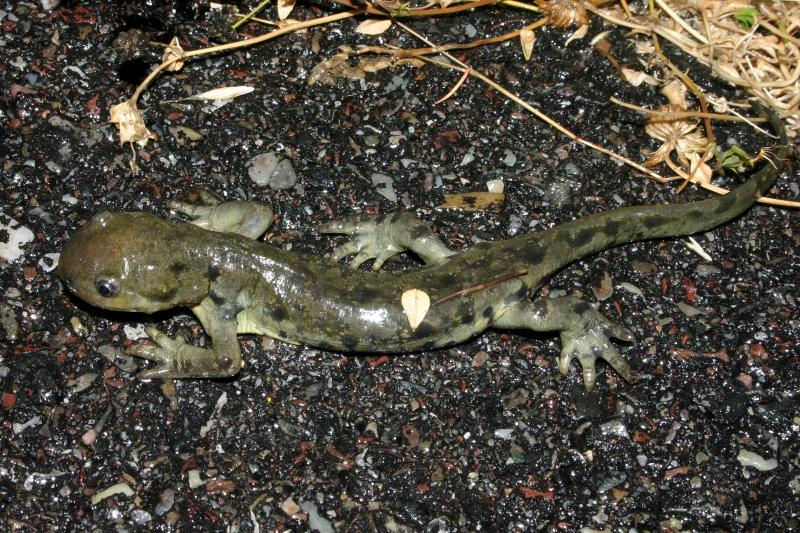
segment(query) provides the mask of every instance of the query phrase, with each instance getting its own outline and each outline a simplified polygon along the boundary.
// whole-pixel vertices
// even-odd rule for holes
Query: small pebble
[[[252,181],[260,187],[268,187],[273,190],[285,190],[294,186],[297,182],[297,177],[291,161],[274,152],[269,152],[257,155],[247,161],[248,174]]]

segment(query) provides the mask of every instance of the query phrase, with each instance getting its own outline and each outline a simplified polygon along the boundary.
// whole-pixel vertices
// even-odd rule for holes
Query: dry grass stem
[[[652,0],[653,10],[643,13],[633,13],[620,2],[600,8],[586,2],[587,9],[614,24],[629,28],[651,37],[658,51],[658,37],[665,39],[710,68],[715,75],[743,89],[777,112],[785,122],[789,136],[794,138],[800,131],[800,25],[800,2],[790,1],[758,2],[752,0]],[[721,100],[710,95],[708,99],[713,104]]]

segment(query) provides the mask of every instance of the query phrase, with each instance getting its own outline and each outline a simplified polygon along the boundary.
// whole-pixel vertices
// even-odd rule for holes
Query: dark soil
[[[146,43],[178,35],[187,50],[220,41],[226,20],[189,2],[64,3],[50,12],[38,2],[0,2],[0,96],[2,104],[0,243],[31,233],[18,258],[0,261],[0,415],[0,514],[5,531],[250,531],[285,530],[398,531],[663,530],[788,531],[798,527],[800,485],[798,295],[800,236],[797,212],[759,206],[727,225],[696,238],[714,261],[704,261],[677,239],[630,244],[579,261],[554,277],[541,293],[581,295],[637,334],[637,344],[621,349],[642,379],[627,384],[602,364],[596,391],[587,394],[577,367],[563,379],[555,364],[560,345],[557,336],[490,331],[456,348],[404,356],[352,356],[246,336],[240,338],[247,365],[234,379],[141,382],[134,373],[148,363],[119,358],[121,348],[142,337],[141,322],[206,343],[202,329],[185,309],[158,316],[113,314],[89,307],[67,293],[52,267],[64,243],[85,221],[102,210],[145,210],[171,219],[166,200],[190,198],[197,187],[210,188],[226,198],[269,201],[280,218],[267,240],[303,253],[325,254],[340,240],[317,235],[315,225],[344,214],[408,209],[429,220],[455,249],[542,228],[622,205],[680,202],[707,197],[704,191],[661,186],[563,136],[471,78],[446,103],[434,104],[458,81],[459,73],[431,65],[396,67],[330,86],[306,84],[310,69],[345,45],[385,42],[408,48],[423,45],[396,26],[379,38],[355,34],[356,18],[286,36],[257,47],[188,62],[180,73],[160,75],[138,103],[156,140],[136,150],[137,173],[130,171],[131,147],[121,145],[106,110],[129,96],[163,50]],[[640,162],[659,144],[644,134],[642,116],[607,102],[610,95],[652,109],[666,100],[646,85],[631,88],[588,41],[607,26],[595,19],[586,38],[563,45],[571,30],[539,30],[533,59],[524,62],[517,41],[461,52],[457,55],[579,134]],[[516,30],[535,15],[491,7],[453,17],[414,21],[413,28],[440,44]],[[269,150],[287,156],[297,173],[297,184],[279,192],[258,186],[248,176],[246,161]],[[501,213],[439,210],[444,194],[484,190],[489,179],[504,179],[506,195]],[[251,85],[255,91],[215,110],[200,102],[162,103],[225,85]],[[670,57],[707,91],[736,98],[735,92],[674,50]],[[719,142],[736,141],[752,153],[771,142],[742,127],[720,126]],[[798,164],[794,156],[771,193],[798,199]],[[631,43],[616,29],[608,37],[621,64],[640,68]],[[391,202],[370,179],[375,171],[391,176],[397,199]],[[333,12],[331,5],[300,6],[292,16],[302,20]],[[125,48],[119,34],[141,29],[142,45]],[[742,463],[742,454],[757,454],[762,470]],[[173,128],[188,126],[203,137],[195,142]],[[386,268],[414,268],[412,257]],[[267,32],[263,26],[248,25],[247,35]],[[102,491],[115,486],[125,491],[101,498]]]

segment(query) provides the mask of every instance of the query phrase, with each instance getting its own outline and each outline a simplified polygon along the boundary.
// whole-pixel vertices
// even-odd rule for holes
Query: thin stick
[[[434,301],[434,305],[443,303],[458,297],[463,296],[486,289],[509,280],[526,275],[528,273],[528,269],[518,269],[518,270],[498,276],[496,277],[468,288],[460,290]]]
[[[667,183],[667,179],[640,164],[592,142],[580,137],[545,114],[486,76],[465,64],[447,52],[442,50],[443,54],[456,63],[461,66],[462,72],[468,70],[470,75],[479,79],[528,111],[557,130],[576,142],[589,147],[607,155],[612,158],[636,169],[661,183]],[[433,43],[401,22],[395,22],[410,33],[430,46],[437,47]]]
[[[262,0],[257,6],[246,15],[233,24],[231,27],[233,30],[237,30],[241,26],[250,20],[268,4],[272,1],[270,0]]]
[[[652,117],[657,117],[665,121],[671,121],[682,118],[694,117],[695,118],[706,118],[721,121],[728,121],[743,122],[747,121],[754,122],[767,122],[766,118],[759,117],[745,118],[740,116],[697,111],[671,111],[667,112],[649,109],[622,101],[613,96],[609,98],[611,102],[626,108],[631,109]],[[768,133],[761,130],[764,133]]]
[[[416,57],[438,53],[442,53],[446,51],[460,49],[469,49],[488,44],[493,44],[509,40],[518,37],[521,32],[525,30],[533,30],[545,25],[549,22],[549,18],[545,17],[520,29],[493,37],[480,39],[466,43],[452,43],[443,45],[412,49],[390,48],[375,46],[364,46],[360,48],[355,52],[356,54],[375,53],[389,54],[401,58],[412,57]]]
[[[262,35],[248,39],[200,49],[192,50],[184,53],[183,57],[177,57],[161,63],[153,70],[137,88],[129,100],[135,105],[141,93],[159,73],[176,61],[182,61],[188,58],[217,52],[252,46],[302,29],[349,18],[362,14],[364,10],[354,10],[291,24]]]

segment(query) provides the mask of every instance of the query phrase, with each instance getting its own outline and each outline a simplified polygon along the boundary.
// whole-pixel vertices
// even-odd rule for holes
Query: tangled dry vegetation
[[[632,29],[632,34],[648,36],[648,41],[637,41],[643,65],[650,67],[662,63],[658,38],[668,41],[710,68],[713,74],[744,90],[780,114],[791,137],[795,137],[800,129],[800,4],[797,0],[650,0],[649,7],[634,13],[625,0],[619,0],[612,3],[605,2],[603,7],[589,7],[593,12],[610,22]],[[706,94],[706,98],[718,113],[728,113],[745,104],[727,101],[723,98]]]
[[[407,49],[381,45],[341,48],[324,55],[309,75],[308,83],[335,84],[338,78],[363,78],[370,72],[405,65],[420,69],[426,62],[463,72],[460,80],[439,101],[452,97],[470,75],[487,84],[573,140],[597,150],[663,183],[678,178],[719,193],[728,192],[712,183],[713,175],[725,169],[744,170],[760,157],[769,157],[769,149],[753,157],[736,147],[721,153],[714,140],[710,119],[757,121],[743,118],[740,110],[749,106],[745,98],[733,102],[719,95],[703,93],[696,83],[672,64],[661,47],[666,40],[710,68],[711,74],[729,82],[777,112],[785,122],[790,136],[795,138],[800,128],[800,36],[800,0],[639,0],[635,3],[624,0],[433,0],[416,3],[393,0],[331,0],[346,11],[301,21],[290,18],[297,0],[278,0],[273,8],[269,0],[264,0],[251,13],[239,14],[231,8],[217,4],[217,9],[228,9],[234,30],[249,22],[276,27],[258,37],[185,52],[177,38],[167,45],[161,62],[128,99],[110,109],[111,121],[120,127],[120,141],[144,146],[152,137],[136,105],[141,92],[163,72],[178,72],[191,57],[256,45],[285,34],[358,16],[364,18],[354,31],[375,37],[396,26],[423,41],[426,47]],[[624,79],[635,85],[646,83],[659,87],[669,102],[656,108],[635,108],[651,117],[645,131],[663,144],[648,160],[640,164],[581,138],[448,52],[452,50],[473,48],[517,39],[523,62],[535,56],[536,29],[546,25],[561,28],[575,28],[564,45],[587,36],[591,13],[632,31],[626,36],[635,42],[641,65],[619,65],[610,53],[605,53]],[[535,19],[516,30],[463,43],[433,43],[413,31],[401,21],[414,17],[433,17],[479,8],[491,8],[494,4],[530,12]],[[664,162],[675,175],[666,179],[648,168]],[[800,203],[762,197],[763,202],[798,207]],[[692,110],[686,98],[688,92],[695,94],[700,110]],[[606,31],[590,39],[600,51]],[[259,19],[262,11],[275,13],[275,20]],[[231,88],[230,97],[238,96],[243,88]]]

